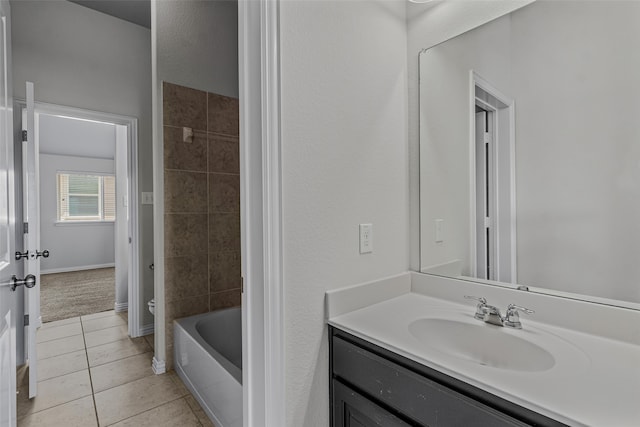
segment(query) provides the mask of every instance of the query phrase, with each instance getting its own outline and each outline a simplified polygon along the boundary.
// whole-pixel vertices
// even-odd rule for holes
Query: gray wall
[[[52,0],[48,1],[22,1],[12,2],[12,21],[14,88],[14,97],[25,99],[24,81],[35,82],[35,96],[37,101],[137,117],[139,121],[139,142],[138,167],[139,191],[152,191],[151,100],[151,51],[150,30],[106,15],[67,1]],[[140,281],[143,294],[140,308],[144,314],[143,325],[154,321],[147,310],[146,303],[153,295],[153,272],[146,267],[153,262],[153,238],[152,205],[139,205],[140,233]]]
[[[637,257],[640,252],[640,170],[638,163],[640,156],[640,87],[637,82],[640,59],[637,43],[640,38],[640,3],[633,1],[589,2],[538,2],[512,15],[512,62],[517,125],[516,146],[518,253],[518,278],[520,283],[576,293],[636,302],[640,302],[640,264]]]
[[[325,325],[324,299],[326,291],[407,271],[409,264],[409,217],[407,147],[407,75],[405,2],[378,0],[355,1],[318,1],[284,2],[280,3],[282,161],[285,343],[287,426],[325,426],[329,424],[328,377],[328,344]],[[373,223],[374,253],[359,255],[358,227],[360,223]]]
[[[56,175],[58,171],[72,172],[115,173],[114,160],[81,157],[40,154],[41,247],[50,251],[51,256],[41,260],[41,273],[78,270],[89,267],[103,267],[114,264],[115,260],[114,235],[114,222],[94,224],[57,224]]]
[[[157,1],[157,63],[159,80],[200,90],[236,98],[238,97],[238,16],[236,0],[185,0],[181,1]]]

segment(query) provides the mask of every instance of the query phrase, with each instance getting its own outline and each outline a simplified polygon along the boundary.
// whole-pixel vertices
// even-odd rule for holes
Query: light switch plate
[[[359,244],[360,254],[373,253],[373,233],[372,224],[360,224],[359,227],[360,235]]]
[[[142,204],[145,205],[151,205],[154,203],[153,198],[153,192],[142,192]]]

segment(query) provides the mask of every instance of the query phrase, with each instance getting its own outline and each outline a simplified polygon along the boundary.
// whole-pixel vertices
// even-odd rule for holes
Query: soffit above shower
[[[151,27],[151,15],[150,0],[69,0],[69,1],[109,15],[150,29]]]

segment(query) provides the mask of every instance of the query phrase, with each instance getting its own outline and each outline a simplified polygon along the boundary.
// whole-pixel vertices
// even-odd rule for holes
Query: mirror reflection
[[[640,19],[640,2],[618,1],[539,1],[420,53],[420,214],[421,268],[424,272],[525,286],[535,290],[640,308],[640,213]]]

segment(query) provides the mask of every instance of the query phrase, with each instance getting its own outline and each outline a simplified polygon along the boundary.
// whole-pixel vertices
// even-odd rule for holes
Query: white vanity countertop
[[[405,357],[454,377],[507,400],[572,426],[596,426],[629,427],[640,426],[640,346],[633,342],[627,342],[536,321],[535,316],[521,315],[522,330],[500,328],[505,333],[524,338],[532,342],[546,342],[545,346],[555,357],[555,365],[549,369],[535,372],[527,372],[490,367],[440,352],[410,333],[409,325],[416,320],[433,317],[438,318],[456,317],[486,325],[474,319],[475,305],[425,295],[424,288],[404,284],[398,287],[398,278],[393,278],[395,295],[387,293],[377,302],[369,300],[364,307],[344,305],[344,299],[356,301],[358,292],[369,295],[379,293],[373,288],[384,289],[384,282],[349,288],[346,292],[334,291],[327,297],[328,323],[338,328]],[[333,309],[338,305],[342,305],[339,310]],[[594,323],[600,319],[591,319]],[[491,328],[500,327],[485,325]]]

